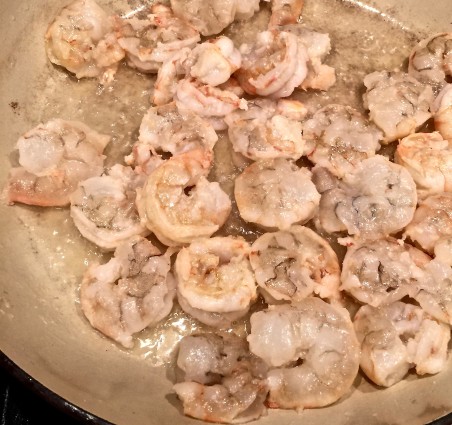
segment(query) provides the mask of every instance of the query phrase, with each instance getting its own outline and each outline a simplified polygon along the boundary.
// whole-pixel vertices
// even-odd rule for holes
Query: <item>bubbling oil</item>
[[[365,75],[376,70],[403,69],[410,50],[418,40],[415,35],[391,21],[357,6],[349,0],[306,0],[301,21],[318,32],[329,33],[332,41],[332,51],[325,62],[336,69],[337,83],[327,92],[298,92],[293,96],[305,103],[311,112],[329,103],[340,103],[362,110],[363,79]],[[136,141],[141,120],[149,106],[155,76],[142,74],[124,65],[120,66],[115,79],[110,85],[102,87],[93,79],[76,80],[60,68],[49,65],[45,72],[38,77],[27,108],[26,121],[35,124],[56,117],[73,120],[80,120],[100,132],[111,135],[112,141],[107,149],[106,167],[123,161],[123,157],[130,152],[132,144]],[[110,257],[81,237],[71,220],[67,209],[47,209],[17,206],[19,218],[29,231],[31,248],[38,254],[52,281],[61,285],[66,296],[74,297],[86,267],[96,262],[105,262]],[[135,347],[130,355],[139,356],[154,366],[159,366],[170,363],[174,356],[175,347],[182,337],[208,328],[187,315],[176,305],[168,318],[153,328],[146,329],[137,335]],[[240,235],[252,243],[263,231],[244,222],[240,217],[233,198],[234,179],[241,172],[234,164],[227,134],[221,133],[215,149],[215,162],[210,178],[219,182],[233,202],[233,211],[218,235]],[[224,32],[237,44],[252,41],[258,31],[265,30],[269,16],[268,6],[262,6],[262,11],[248,22],[235,22]],[[131,5],[104,2],[105,7],[125,14],[131,11],[130,6],[138,12],[151,2],[134,0]],[[232,331],[244,337],[249,331],[249,315],[233,325]],[[89,326],[80,311],[80,326]],[[264,303],[260,301],[252,307],[252,311],[263,307]]]

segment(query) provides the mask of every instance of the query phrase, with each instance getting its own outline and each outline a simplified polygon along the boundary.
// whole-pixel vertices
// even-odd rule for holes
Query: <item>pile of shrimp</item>
[[[92,0],[76,0],[62,11],[50,25],[45,37],[48,59],[79,78],[98,78],[102,84],[114,79],[120,60],[144,73],[157,73],[149,110],[144,114],[138,138],[123,163],[105,169],[103,152],[110,139],[82,123],[55,118],[28,131],[18,139],[19,165],[11,170],[6,190],[7,202],[52,207],[67,207],[82,236],[113,256],[106,264],[91,264],[83,277],[80,289],[80,306],[91,326],[127,349],[133,348],[135,334],[164,320],[176,304],[211,331],[183,337],[177,351],[178,382],[172,388],[183,404],[184,414],[209,422],[240,423],[255,420],[271,409],[301,409],[328,406],[352,391],[359,368],[376,386],[388,387],[397,384],[412,370],[419,375],[439,373],[445,366],[452,319],[452,86],[452,33],[440,33],[420,42],[411,54],[407,71],[377,71],[364,77],[363,114],[346,105],[331,104],[313,112],[290,96],[297,91],[326,91],[336,83],[335,69],[324,63],[332,45],[329,36],[301,24],[302,0],[273,0],[265,6],[258,0],[171,0],[171,6],[154,3],[145,18],[110,16]],[[227,132],[240,174],[235,180],[234,200],[209,176],[214,163],[214,147],[221,132]],[[235,20],[247,20],[264,7],[271,8],[268,30],[258,33],[254,42],[237,46],[221,32]],[[260,229],[261,236],[250,242],[237,235],[218,236],[235,204],[242,219]],[[239,319],[247,320],[249,332],[246,339],[235,334],[231,326]],[[342,262],[330,243],[333,239],[347,247]],[[394,158],[378,153],[383,145],[394,145]],[[425,131],[425,123],[430,120],[435,131]]]

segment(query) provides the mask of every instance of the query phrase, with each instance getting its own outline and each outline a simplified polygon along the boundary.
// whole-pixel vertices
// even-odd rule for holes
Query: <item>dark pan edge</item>
[[[6,372],[47,402],[55,408],[81,422],[99,425],[115,425],[110,422],[90,413],[66,400],[37,381],[17,365],[0,350],[0,365]]]

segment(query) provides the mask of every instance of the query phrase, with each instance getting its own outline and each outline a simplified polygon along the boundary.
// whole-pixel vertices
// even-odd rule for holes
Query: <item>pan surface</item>
[[[163,366],[171,360],[174,346],[182,335],[190,333],[197,326],[176,308],[165,323],[138,336],[135,348],[129,352],[101,336],[88,325],[77,302],[80,278],[89,263],[103,260],[103,255],[79,236],[65,209],[45,209],[22,206],[8,207],[3,201],[0,206],[0,269],[0,349],[11,361],[37,381],[67,401],[96,416],[117,424],[187,424],[200,422],[182,416],[180,404],[171,392],[172,368]],[[0,63],[0,182],[3,187],[9,170],[17,161],[13,146],[20,135],[40,122],[56,117],[81,120],[101,132],[113,135],[113,142],[109,149],[109,165],[129,151],[136,136],[140,120],[149,104],[150,79],[123,66],[111,89],[102,88],[90,80],[78,81],[48,62],[44,49],[43,35],[49,23],[68,1],[54,0],[43,2],[0,0],[2,43]],[[371,70],[399,67],[417,40],[429,34],[452,29],[450,0],[438,0],[433,3],[420,0],[362,0],[305,0],[305,20],[315,28],[330,33],[335,47],[331,61],[339,64],[341,51],[347,63],[358,64],[366,47],[371,52],[365,68],[357,69],[350,65],[338,67],[339,91],[349,86],[347,102],[355,107],[360,97],[357,80]],[[452,412],[452,359],[448,360],[447,370],[435,376],[419,378],[413,375],[391,388],[380,390],[359,375],[352,393],[328,408],[307,410],[299,414],[291,411],[272,411],[258,422],[262,424],[295,424],[302,420],[312,425],[330,423],[333,417],[335,424],[422,424]],[[98,1],[107,10],[119,13],[141,7],[140,0],[130,0],[130,4],[108,1]],[[234,38],[246,37],[242,26],[232,28]],[[327,102],[329,98],[318,96],[319,104]],[[217,149],[223,149],[226,141],[221,139]]]

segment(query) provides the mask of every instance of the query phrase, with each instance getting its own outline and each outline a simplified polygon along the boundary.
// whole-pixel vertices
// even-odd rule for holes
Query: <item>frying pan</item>
[[[173,377],[170,368],[154,367],[158,362],[145,338],[139,341],[149,350],[128,352],[101,336],[87,325],[76,300],[79,282],[87,263],[103,258],[92,246],[76,234],[66,210],[50,210],[21,206],[9,207],[3,202],[0,206],[0,348],[3,353],[3,363],[15,370],[16,376],[30,376],[32,386],[72,411],[81,412],[85,419],[94,420],[98,417],[117,424],[188,424],[200,422],[182,416],[180,405],[170,390]],[[115,115],[109,115],[110,107],[106,104],[101,109],[102,89],[91,82],[78,82],[63,71],[49,64],[44,51],[43,35],[49,23],[65,4],[67,0],[48,0],[44,2],[0,0],[0,15],[2,36],[0,66],[0,180],[3,186],[9,170],[17,159],[13,151],[18,135],[53,115],[69,119],[81,118],[98,130],[118,134],[127,127],[129,132],[115,139],[109,154],[119,156],[128,150],[139,122],[148,102],[147,81],[144,77],[142,86],[121,88],[108,98],[120,111]],[[437,375],[419,378],[411,374],[402,382],[389,389],[378,389],[359,375],[349,395],[328,408],[307,410],[299,414],[291,411],[275,411],[260,420],[261,424],[293,424],[302,422],[312,424],[419,424],[431,421],[452,411],[452,359],[448,360],[447,370]],[[422,36],[452,29],[452,6],[449,0],[430,2],[423,0],[361,0],[343,0],[345,7],[365,8],[367,13],[378,14]],[[99,2],[107,9],[118,11],[139,7],[140,1],[130,0],[130,4],[114,1]],[[132,108],[122,96],[125,92],[140,99]],[[94,86],[95,100],[90,97]]]

